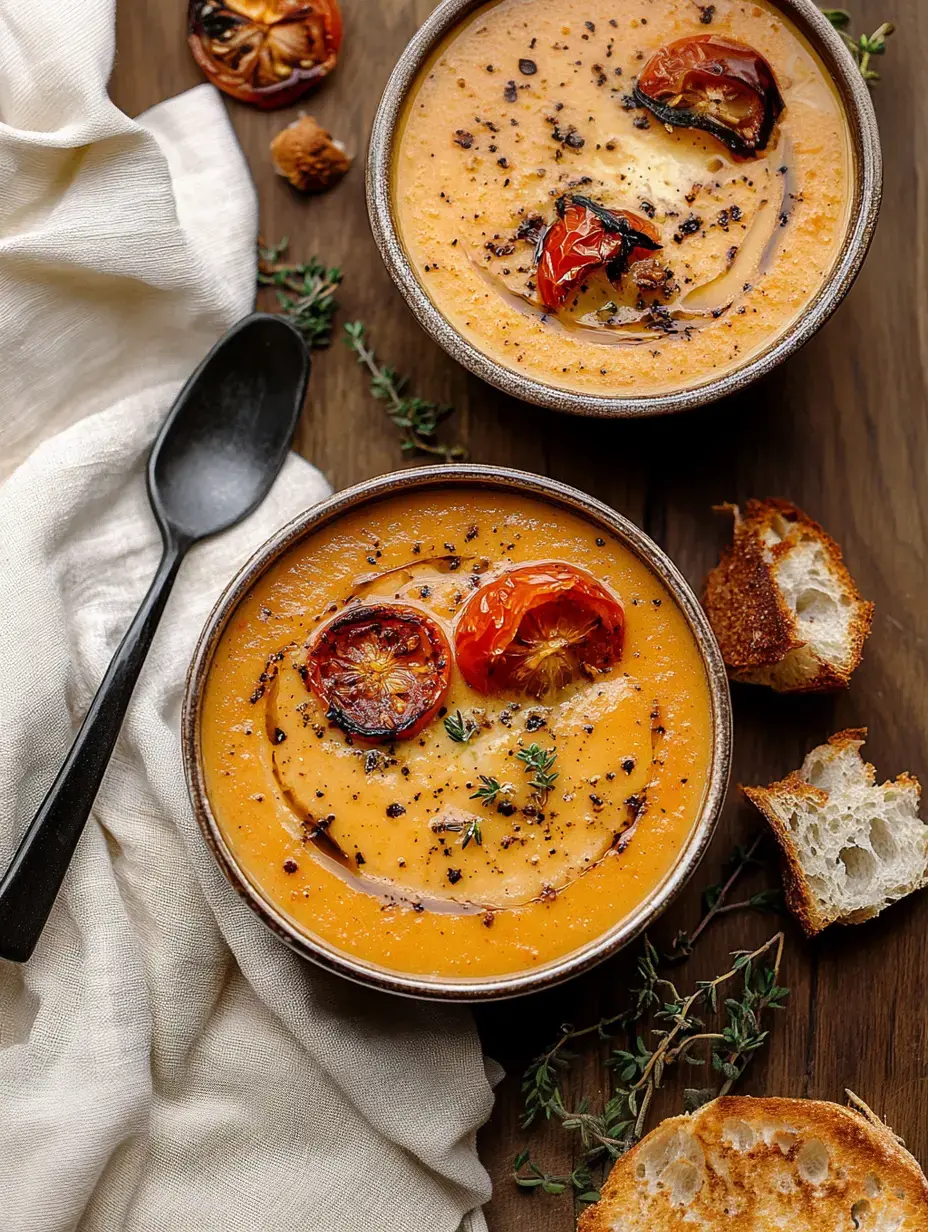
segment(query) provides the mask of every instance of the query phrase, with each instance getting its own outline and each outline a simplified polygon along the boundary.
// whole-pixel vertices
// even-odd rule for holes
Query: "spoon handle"
[[[66,759],[23,838],[9,868],[0,882],[0,957],[23,963],[31,956],[59,890],[101,784],[137,680],[188,544],[173,539],[166,541],[159,569],[130,627],[116,651]]]

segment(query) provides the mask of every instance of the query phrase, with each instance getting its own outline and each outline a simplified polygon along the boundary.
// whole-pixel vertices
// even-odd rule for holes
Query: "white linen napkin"
[[[267,501],[243,526],[195,549],[183,566],[85,835],[36,953],[24,967],[0,961],[0,1232],[440,1232],[486,1227],[477,1208],[490,1192],[473,1140],[493,1101],[470,1015],[368,993],[316,970],[286,951],[228,888],[199,835],[186,797],[177,732],[184,676],[199,629],[225,582],[264,537],[328,491],[319,472],[292,455]],[[251,308],[257,211],[253,190],[218,96],[206,85],[130,121],[105,96],[113,54],[114,0],[0,1],[0,464],[7,471],[43,440],[0,490],[0,862],[4,868],[50,781],[156,566],[160,544],[143,488],[145,453],[180,384],[223,330]]]

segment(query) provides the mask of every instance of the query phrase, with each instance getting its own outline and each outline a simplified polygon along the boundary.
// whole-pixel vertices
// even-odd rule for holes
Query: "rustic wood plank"
[[[546,473],[582,487],[647,527],[697,586],[713,562],[723,532],[710,507],[721,500],[783,494],[806,508],[838,538],[863,591],[877,600],[877,620],[864,665],[847,696],[788,701],[737,688],[735,781],[763,783],[795,767],[807,749],[841,726],[870,725],[868,753],[883,776],[908,768],[928,782],[928,608],[923,599],[928,558],[928,420],[924,412],[928,363],[926,185],[928,114],[919,88],[928,53],[928,27],[920,18],[920,0],[896,0],[889,15],[882,0],[850,0],[854,15],[869,31],[891,14],[903,30],[892,46],[877,94],[888,176],[884,216],[869,263],[839,315],[799,356],[743,397],[675,419],[628,424],[583,422],[515,403],[458,369],[414,324],[380,263],[368,230],[363,191],[363,157],[371,119],[390,68],[432,0],[345,0],[346,49],[336,77],[304,105],[351,146],[359,158],[346,183],[326,197],[306,201],[273,174],[266,149],[270,138],[298,109],[267,116],[230,103],[230,113],[255,177],[265,237],[290,236],[295,257],[318,254],[345,267],[342,320],[363,318],[382,354],[413,377],[421,393],[458,406],[454,430],[477,459]],[[837,930],[810,946],[787,921],[785,981],[793,989],[789,1010],[776,1021],[769,1047],[750,1070],[746,1091],[840,1099],[848,1085],[886,1115],[923,1162],[928,1162],[928,1022],[924,991],[928,982],[928,894],[861,928]],[[487,1047],[509,1070],[481,1146],[497,1187],[489,1212],[492,1232],[566,1232],[573,1227],[572,1202],[517,1192],[508,1176],[513,1155],[529,1137],[520,1130],[519,1075],[529,1059],[554,1036],[560,1021],[587,1022],[620,1005],[632,970],[632,956],[622,956],[581,980],[541,997],[486,1008],[478,1015]],[[351,355],[340,344],[318,356],[299,447],[340,487],[402,464],[394,432],[372,400]],[[114,98],[131,115],[200,81],[184,42],[184,0],[120,0]],[[735,839],[751,831],[758,821],[733,791],[712,852],[692,885],[659,926],[660,939],[698,918],[700,887],[714,880]],[[719,972],[730,949],[759,942],[777,926],[769,917],[728,918],[713,926],[680,984]],[[557,1126],[544,1126],[530,1135],[533,1151],[553,1172],[570,1169],[570,1144]],[[590,1056],[577,1069],[571,1092],[596,1097],[605,1079],[598,1058]],[[667,1113],[678,1107],[683,1074],[660,1103]]]

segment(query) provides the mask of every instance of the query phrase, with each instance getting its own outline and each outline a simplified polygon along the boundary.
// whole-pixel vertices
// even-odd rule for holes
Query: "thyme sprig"
[[[523,1077],[526,1112],[522,1125],[528,1126],[540,1115],[559,1119],[564,1129],[579,1135],[581,1155],[575,1174],[580,1183],[570,1182],[582,1202],[598,1200],[590,1169],[609,1166],[645,1134],[651,1104],[669,1069],[677,1064],[704,1065],[708,1062],[721,1081],[717,1088],[687,1089],[686,1104],[689,1109],[730,1091],[768,1037],[764,1014],[783,1007],[789,991],[778,983],[785,937],[779,932],[754,951],[735,951],[730,968],[711,980],[698,982],[694,991],[684,997],[674,982],[659,973],[657,952],[648,940],[638,969],[643,981],[633,992],[633,1004],[625,1011],[579,1031],[566,1026],[556,1044],[533,1062]],[[592,1111],[588,1099],[582,1099],[573,1111],[566,1106],[560,1084],[573,1058],[565,1043],[593,1033],[608,1039],[619,1027],[635,1028],[629,1048],[614,1049],[607,1064],[616,1074],[615,1085],[600,1114]],[[517,1185],[557,1193],[538,1178],[558,1184],[564,1178],[550,1177],[523,1151],[514,1161],[513,1176]],[[740,977],[740,990],[720,1003],[721,990]],[[715,1030],[709,1029],[702,1014],[723,1015],[723,1020]],[[648,1031],[643,1025],[646,1017],[653,1023]]]
[[[281,314],[299,330],[311,349],[320,349],[330,346],[335,313],[338,307],[335,294],[342,280],[342,271],[336,267],[326,267],[314,258],[302,263],[291,263],[284,260],[288,249],[288,240],[285,236],[277,245],[263,245],[259,240],[258,253],[258,286],[274,288]]]
[[[523,1128],[530,1128],[541,1115],[550,1120],[563,1107],[557,1078],[566,1072],[577,1055],[570,1047],[575,1042],[595,1034],[600,1041],[611,1039],[615,1033],[639,1021],[651,1010],[661,1005],[657,992],[659,954],[646,935],[637,966],[640,983],[632,989],[633,999],[628,1007],[587,1027],[576,1029],[570,1024],[563,1025],[558,1040],[534,1061],[523,1076],[521,1089],[525,1102],[525,1109],[521,1124]]]
[[[359,364],[366,368],[370,376],[370,388],[372,396],[384,403],[387,415],[400,432],[401,446],[405,453],[424,453],[449,461],[460,461],[466,457],[466,450],[460,444],[448,444],[437,440],[437,430],[440,423],[453,413],[453,407],[439,404],[405,394],[408,378],[400,377],[392,366],[381,365],[369,342],[366,326],[360,320],[345,324],[345,342],[355,355]]]
[[[470,717],[465,718],[459,709],[454,715],[448,715],[443,722],[447,734],[454,741],[460,743],[467,743],[479,730],[478,724]]]
[[[516,757],[524,764],[526,773],[532,773],[529,783],[535,794],[539,804],[543,806],[558,777],[558,772],[551,772],[557,757],[555,748],[544,750],[536,742],[517,752]]]
[[[480,774],[479,778],[482,785],[471,794],[470,799],[480,800],[484,806],[489,806],[496,802],[499,796],[507,793],[507,787],[502,784],[494,777]]]
[[[582,1165],[566,1175],[560,1176],[546,1173],[531,1160],[529,1151],[525,1150],[517,1155],[513,1164],[514,1175],[519,1186],[525,1189],[541,1188],[548,1195],[560,1195],[570,1187],[579,1192],[579,1201],[594,1202],[599,1200],[600,1195],[596,1188],[590,1170]]]
[[[311,349],[325,348],[331,344],[335,317],[338,307],[335,294],[342,281],[342,270],[337,267],[326,267],[314,257],[303,263],[293,263],[285,260],[289,245],[286,236],[278,244],[258,244],[258,286],[274,289],[280,314],[298,329]],[[370,374],[372,396],[385,403],[388,416],[400,431],[402,450],[407,453],[424,453],[449,461],[461,461],[467,456],[464,446],[437,441],[437,428],[453,412],[453,408],[405,394],[407,379],[399,376],[394,368],[381,365],[368,343],[366,327],[361,321],[345,324],[345,342]]]
[[[676,934],[670,949],[664,957],[669,961],[680,961],[689,957],[702,934],[715,919],[723,915],[745,910],[755,910],[780,912],[783,908],[782,890],[778,888],[760,890],[739,901],[729,902],[729,896],[744,874],[753,869],[764,867],[764,862],[756,855],[767,837],[762,830],[745,846],[736,846],[724,867],[722,881],[707,888],[703,893],[703,915],[692,933],[682,930]]]
[[[513,1164],[513,1178],[518,1186],[554,1193],[573,1188],[577,1202],[595,1201],[598,1196],[592,1173],[601,1174],[646,1132],[653,1098],[674,1065],[706,1066],[712,1074],[712,1085],[685,1088],[683,1106],[687,1112],[732,1089],[768,1038],[767,1013],[782,1007],[789,993],[778,981],[783,955],[783,933],[777,933],[755,951],[735,951],[729,968],[710,981],[701,981],[685,996],[667,972],[671,965],[687,959],[711,922],[729,911],[769,907],[778,892],[764,889],[738,901],[730,901],[736,884],[750,870],[765,866],[758,854],[764,836],[759,835],[743,847],[736,847],[724,867],[723,879],[703,892],[703,915],[693,932],[678,934],[670,952],[662,955],[646,936],[637,965],[637,974],[626,1008],[580,1029],[565,1023],[554,1043],[534,1060],[523,1075],[524,1129],[541,1119],[557,1120],[565,1130],[579,1136],[579,1153],[573,1173],[564,1177],[548,1174],[524,1150]],[[595,1111],[584,1097],[571,1109],[564,1098],[563,1083],[577,1057],[580,1042],[594,1037],[600,1041],[615,1041],[605,1065],[614,1074],[602,1111]]]
[[[712,1068],[723,1076],[721,1087],[713,1095],[726,1095],[744,1071],[752,1055],[765,1041],[770,1032],[760,1026],[764,1010],[782,1008],[789,991],[778,984],[784,941],[783,933],[777,933],[755,951],[735,951],[731,968],[711,981],[700,981],[694,992],[683,999],[671,980],[659,979],[659,985],[671,995],[654,1018],[674,1024],[667,1031],[655,1030],[658,1045],[641,1068],[640,1078],[625,1090],[629,1112],[635,1115],[633,1141],[642,1136],[649,1105],[667,1067],[683,1059],[690,1065],[704,1063],[691,1050],[696,1043],[709,1043]],[[726,1023],[720,1031],[709,1033],[695,1011],[705,1005],[710,1012],[718,1013],[718,991],[739,974],[743,975],[742,996],[725,999]],[[756,968],[756,961],[773,951],[774,955],[772,966]],[[625,1062],[629,1054],[618,1054],[618,1063]]]
[[[850,31],[851,17],[847,10],[827,8],[823,10],[824,15],[838,31],[854,58],[865,81],[869,83],[880,80],[880,74],[871,67],[871,61],[874,56],[883,56],[886,50],[886,39],[893,34],[895,28],[892,22],[885,21],[870,35],[855,35]]]

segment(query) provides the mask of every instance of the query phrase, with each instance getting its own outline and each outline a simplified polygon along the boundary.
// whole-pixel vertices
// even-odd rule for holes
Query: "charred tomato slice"
[[[645,65],[635,89],[636,102],[647,108],[662,122],[671,126],[699,128],[709,133],[727,146],[737,156],[746,158],[765,148],[784,105],[772,68],[762,56],[748,45],[707,34],[682,39],[660,48]]]
[[[329,719],[348,734],[377,742],[414,737],[429,723],[441,707],[449,688],[451,651],[445,634],[431,618],[413,607],[392,603],[357,606],[343,611],[315,632],[308,645],[305,675],[308,685],[326,706]]]
[[[456,628],[455,645],[458,666],[467,683],[484,694],[495,688],[520,691],[540,699],[554,693],[575,679],[608,671],[621,657],[624,640],[624,612],[621,603],[607,588],[583,570],[563,562],[548,562],[514,568],[488,582],[476,591],[461,614]]]
[[[338,0],[190,0],[188,15],[188,42],[199,66],[213,84],[238,100],[265,108],[275,108],[293,103],[334,68],[342,39],[342,23]]]
[[[618,281],[630,264],[661,248],[659,231],[649,222],[629,211],[612,211],[582,195],[564,195],[557,202],[557,218],[541,237],[536,254],[536,283],[540,299],[546,310],[556,311],[582,279],[597,269],[604,267],[611,281]]]

